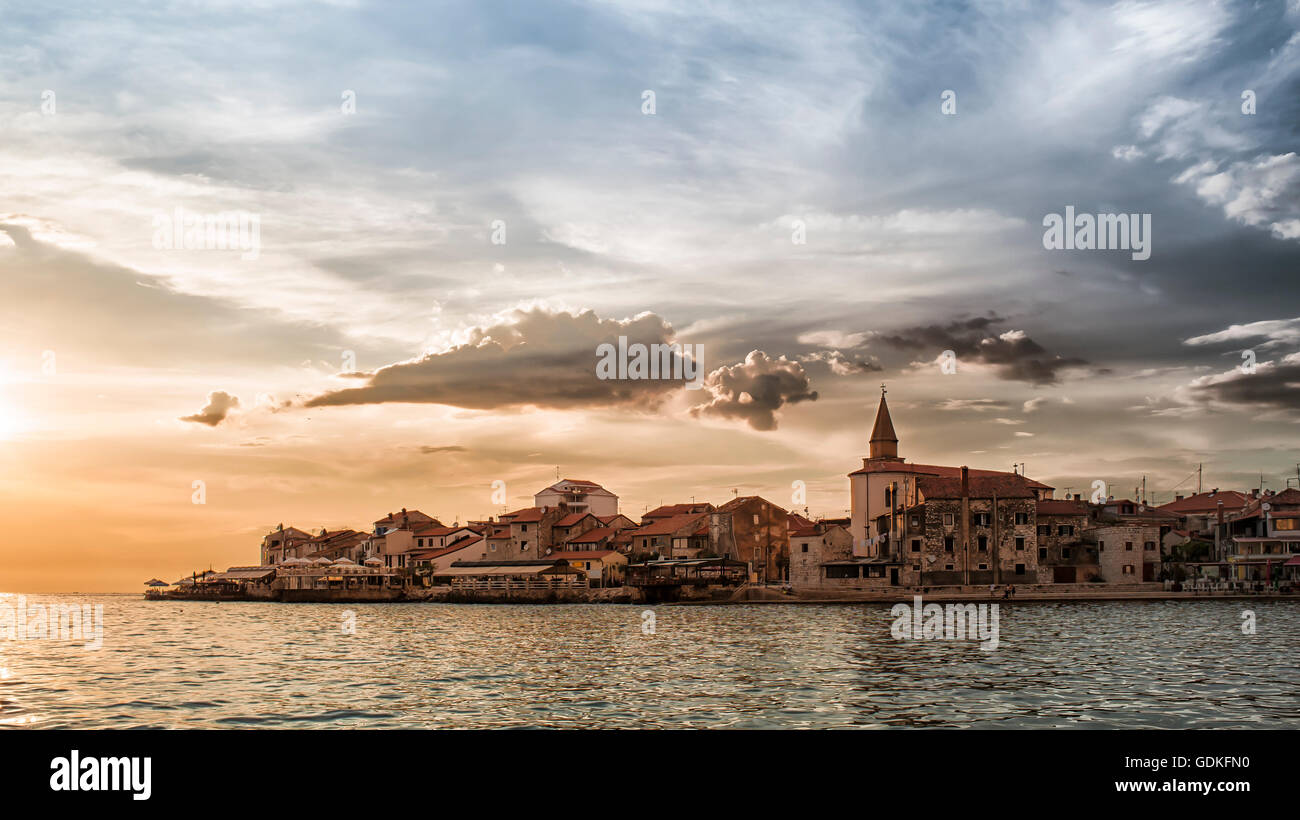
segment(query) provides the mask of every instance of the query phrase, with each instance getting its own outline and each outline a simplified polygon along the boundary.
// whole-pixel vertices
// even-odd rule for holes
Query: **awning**
[[[1287,561],[1282,566],[1300,566],[1300,554],[1292,557]]]

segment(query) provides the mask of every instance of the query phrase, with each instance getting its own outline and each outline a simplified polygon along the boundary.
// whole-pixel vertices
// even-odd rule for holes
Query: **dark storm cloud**
[[[655,407],[672,391],[682,388],[682,381],[667,379],[600,379],[596,370],[599,345],[616,343],[620,336],[627,337],[627,344],[670,344],[674,331],[662,318],[648,313],[629,320],[600,319],[592,310],[575,314],[537,309],[515,311],[495,325],[472,328],[468,341],[444,351],[428,354],[416,360],[398,363],[356,376],[367,380],[364,386],[323,393],[304,402],[309,407],[397,402],[434,403],[473,409],[489,409],[528,405],[556,409],[628,405]]]
[[[1062,370],[1087,366],[1089,361],[1081,358],[1053,355],[1022,331],[1013,329],[999,332],[998,327],[1006,324],[1006,319],[991,314],[987,316],[958,319],[945,324],[918,326],[880,335],[879,340],[898,349],[922,351],[936,358],[945,351],[952,350],[959,361],[970,361],[991,366],[999,378],[1010,381],[1022,381],[1040,385],[1058,383]]]
[[[1190,386],[1190,392],[1194,399],[1266,409],[1294,410],[1300,406],[1300,354],[1292,354],[1276,362],[1259,362],[1253,373],[1238,370],[1194,380]]]

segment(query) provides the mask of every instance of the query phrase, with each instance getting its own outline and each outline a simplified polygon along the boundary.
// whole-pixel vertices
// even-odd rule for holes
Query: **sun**
[[[5,396],[2,385],[0,388],[0,440],[10,439],[14,437],[25,428],[24,418],[11,399]]]

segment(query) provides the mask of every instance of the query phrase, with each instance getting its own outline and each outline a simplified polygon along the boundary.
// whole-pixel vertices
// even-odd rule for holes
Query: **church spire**
[[[884,383],[881,387],[881,397],[869,445],[869,459],[881,459],[898,460],[898,439],[893,426],[885,396],[886,391]]]

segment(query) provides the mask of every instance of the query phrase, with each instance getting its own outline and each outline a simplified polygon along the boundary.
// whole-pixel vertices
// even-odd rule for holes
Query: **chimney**
[[[963,568],[963,582],[969,585],[970,579],[969,529],[970,521],[969,484],[969,475],[968,466],[962,465],[961,470],[961,536],[964,555]]]

